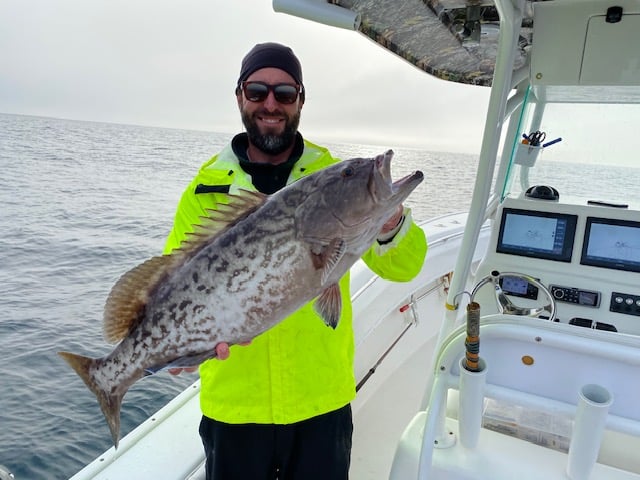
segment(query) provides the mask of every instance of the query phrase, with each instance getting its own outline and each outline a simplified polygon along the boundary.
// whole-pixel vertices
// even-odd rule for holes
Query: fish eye
[[[342,173],[342,177],[348,177],[353,176],[355,172],[354,168],[349,166],[349,167],[344,168],[341,173]]]

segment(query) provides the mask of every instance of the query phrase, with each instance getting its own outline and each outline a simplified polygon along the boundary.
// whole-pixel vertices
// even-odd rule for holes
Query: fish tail
[[[120,432],[120,410],[122,401],[124,394],[114,395],[108,392],[97,382],[95,378],[90,372],[91,367],[96,364],[99,360],[67,352],[57,352],[76,372],[82,379],[87,386],[96,396],[102,411],[109,427],[115,448],[118,447]]]

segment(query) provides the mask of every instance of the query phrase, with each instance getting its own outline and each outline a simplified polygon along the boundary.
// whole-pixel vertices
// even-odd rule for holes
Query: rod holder
[[[568,458],[567,474],[571,480],[587,480],[597,460],[608,413],[609,408],[613,401],[613,397],[607,389],[599,385],[593,384],[587,384],[582,387],[580,391],[569,449]]]
[[[477,444],[482,424],[482,419],[484,400],[484,388],[486,381],[487,369],[484,361],[481,357],[478,362],[479,371],[471,371],[465,368],[466,362],[466,358],[461,358],[460,363],[459,396],[459,409],[458,413],[459,433],[460,443],[465,447],[471,449],[475,448]]]

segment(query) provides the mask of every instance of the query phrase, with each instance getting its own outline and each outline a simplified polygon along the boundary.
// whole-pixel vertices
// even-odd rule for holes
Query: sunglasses
[[[282,104],[293,104],[297,99],[302,90],[299,85],[286,84],[284,83],[274,85],[270,85],[263,82],[255,81],[244,81],[242,84],[242,90],[248,101],[255,102],[261,102],[265,101],[269,94],[269,92],[273,92],[275,100]]]

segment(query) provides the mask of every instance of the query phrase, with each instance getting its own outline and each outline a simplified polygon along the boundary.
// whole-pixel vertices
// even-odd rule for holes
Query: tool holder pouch
[[[519,165],[526,167],[533,167],[535,164],[538,157],[543,150],[543,146],[532,146],[528,144],[518,143],[516,149],[514,161],[513,163]]]

